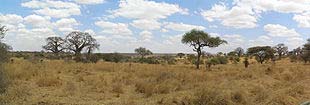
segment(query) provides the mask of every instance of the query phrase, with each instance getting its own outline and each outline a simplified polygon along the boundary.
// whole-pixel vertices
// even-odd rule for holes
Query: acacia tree
[[[186,55],[183,53],[177,53],[177,56],[180,58],[182,58]]]
[[[289,47],[285,46],[285,44],[281,43],[273,47],[274,51],[276,52],[279,57],[279,59],[281,59],[283,55],[287,54],[288,50],[288,48]]]
[[[66,36],[65,41],[65,46],[67,50],[74,52],[75,55],[78,60],[81,56],[81,52],[86,48],[88,48],[89,51],[95,49],[95,46],[97,49],[100,45],[97,43],[96,39],[93,38],[89,33],[85,32],[74,31],[72,32]]]
[[[149,55],[153,54],[152,53],[151,51],[145,48],[141,47],[138,48],[137,49],[136,47],[135,52],[140,55],[142,59],[146,56]]]
[[[240,57],[244,54],[244,49],[243,49],[240,47],[237,48],[233,51],[237,53],[236,54]]]
[[[246,52],[250,55],[255,56],[256,60],[260,63],[262,64],[263,62],[269,59],[272,59],[274,56],[274,50],[269,46],[258,46],[254,47],[248,48],[248,52]]]
[[[53,52],[57,57],[61,51],[62,52],[65,48],[64,43],[65,45],[65,40],[60,37],[48,37],[46,40],[47,44],[42,47],[43,49],[49,51]]]
[[[310,39],[308,39],[306,44],[303,45],[301,57],[304,61],[306,64],[309,60],[310,62]]]
[[[0,39],[2,39],[3,38],[5,34],[8,30],[4,25],[3,27],[0,23]]]
[[[217,47],[222,44],[227,43],[227,41],[223,40],[218,37],[212,37],[203,31],[194,29],[184,34],[182,39],[182,43],[187,44],[188,44],[193,47],[193,51],[197,52],[197,55],[196,68],[199,69],[200,59],[202,53],[202,49],[205,47],[211,47],[209,48]]]
[[[4,43],[2,43],[1,39],[3,39],[7,30],[5,26],[2,26],[0,23],[0,93],[4,93],[6,91],[8,84],[5,72],[4,73],[4,68],[2,68],[2,64],[7,61],[9,57],[8,54],[9,52],[8,51],[12,49],[11,47]]]

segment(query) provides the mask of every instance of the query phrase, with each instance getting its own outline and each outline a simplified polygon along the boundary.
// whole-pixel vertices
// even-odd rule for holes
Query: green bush
[[[103,59],[104,61],[113,62],[117,63],[120,62],[128,61],[129,57],[122,55],[118,53],[109,53],[111,54],[107,54],[103,55]]]
[[[3,63],[7,62],[9,58],[9,54],[8,50],[12,49],[11,48],[11,47],[5,44],[0,42],[0,93],[4,93],[5,92],[8,85],[8,81],[6,75],[5,76],[5,71],[3,67]]]
[[[217,56],[219,57],[214,58],[218,60],[218,64],[227,64],[228,62],[228,61],[227,57],[221,56]]]
[[[89,62],[93,63],[97,63],[100,59],[101,58],[97,55],[91,54],[93,55],[89,55],[87,59],[88,59]]]
[[[154,64],[160,64],[159,60],[158,60],[154,57],[149,57],[147,58],[140,58],[138,62],[141,63]]]

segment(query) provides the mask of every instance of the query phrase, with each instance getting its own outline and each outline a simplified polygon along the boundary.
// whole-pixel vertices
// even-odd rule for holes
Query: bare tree
[[[87,47],[89,51],[93,51],[94,49],[99,47],[100,46],[97,42],[96,39],[93,38],[89,33],[85,32],[74,31],[72,32],[66,36],[65,41],[65,45],[66,49],[68,49],[70,51],[74,52],[75,55],[78,60],[81,56],[81,52],[86,49]]]
[[[243,49],[240,47],[237,48],[233,51],[237,53],[236,54],[240,57],[244,54],[244,49]]]
[[[56,56],[59,56],[57,55],[65,49],[64,45],[65,41],[65,40],[60,37],[48,37],[46,40],[47,44],[43,46],[43,49],[49,51],[53,52]]]
[[[279,57],[279,59],[281,59],[283,55],[287,54],[288,52],[288,48],[289,47],[285,46],[286,45],[282,43],[280,44],[279,44],[273,47],[273,48]]]

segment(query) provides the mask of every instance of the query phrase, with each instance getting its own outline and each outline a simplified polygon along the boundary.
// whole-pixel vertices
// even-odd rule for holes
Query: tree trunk
[[[200,48],[198,49],[197,50],[197,58],[196,65],[196,69],[199,69],[200,61],[201,52]]]

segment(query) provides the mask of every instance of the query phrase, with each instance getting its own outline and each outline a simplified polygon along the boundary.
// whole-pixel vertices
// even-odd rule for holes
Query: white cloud
[[[54,24],[59,31],[66,32],[68,33],[69,32],[76,30],[76,26],[80,25],[79,24],[74,18],[63,18],[61,19],[56,21]]]
[[[22,22],[23,22],[23,17],[20,16],[15,14],[11,14],[1,15],[0,13],[0,23],[5,24],[11,24],[16,25]]]
[[[129,29],[127,24],[121,23],[115,23],[104,21],[98,21],[94,23],[96,24],[94,25],[96,25],[102,28],[103,30],[102,32],[106,34],[108,34],[118,36],[126,36],[131,35],[133,34],[131,30]]]
[[[151,41],[152,37],[153,37],[151,32],[147,31],[142,31],[142,33],[141,31],[139,35],[142,37],[143,42],[144,41]]]
[[[225,3],[215,5],[209,10],[204,10],[200,13],[206,20],[211,22],[216,20],[221,22],[224,26],[228,26],[238,28],[253,28],[257,26],[257,21],[260,17],[261,13],[271,11],[282,13],[291,13],[295,15],[293,19],[297,22],[298,22],[300,27],[310,27],[309,19],[309,15],[310,10],[309,5],[310,7],[310,1],[308,0],[234,0],[231,9],[227,8],[224,4]]]
[[[158,22],[158,21],[151,19],[149,20],[143,19],[141,20],[135,20],[130,24],[133,26],[140,29],[147,30],[157,30],[161,28],[161,23]]]
[[[269,33],[268,34],[268,35],[274,37],[298,37],[301,35],[294,30],[296,29],[288,29],[287,27],[277,24],[268,24],[264,26],[264,30]]]
[[[298,22],[298,26],[301,27],[306,28],[310,28],[310,11],[302,14],[294,15],[293,19],[297,22]]]
[[[181,23],[176,23],[168,22],[170,23],[166,23],[164,27],[167,29],[175,30],[176,31],[180,31],[184,32],[192,30],[192,29],[205,30],[206,28],[202,26],[194,25],[187,24]]]
[[[92,29],[88,29],[83,32],[85,32],[89,33],[91,35],[96,36],[95,30],[94,32]]]
[[[250,40],[248,41],[249,45],[248,47],[261,46],[270,46],[274,44],[274,42],[269,36],[263,35],[264,36],[260,36],[254,40]]]
[[[79,15],[81,14],[80,10],[80,6],[74,3],[68,2],[59,1],[49,0],[43,0],[41,1],[34,0],[20,4],[24,7],[26,7],[30,8],[35,9],[34,12],[38,14],[39,14],[56,18],[61,18],[68,17],[74,15]]]
[[[216,21],[221,21],[221,24],[225,26],[228,26],[236,28],[253,28],[257,26],[256,24],[257,22],[257,17],[253,15],[255,14],[250,7],[240,6],[235,6],[230,9],[230,10],[223,4],[216,4],[209,10],[205,10],[201,12],[201,14],[206,20],[211,22]]]
[[[76,0],[74,1],[80,4],[92,5],[95,4],[100,4],[105,2],[105,0]]]
[[[113,17],[118,17],[120,16],[133,19],[162,19],[166,18],[171,15],[176,13],[187,14],[187,9],[184,9],[175,4],[170,4],[162,2],[160,3],[154,1],[144,0],[120,0],[119,9],[113,10],[109,12],[111,12]]]
[[[28,15],[30,16],[26,16],[24,19],[25,23],[28,24],[29,24],[34,27],[39,27],[37,28],[42,27],[52,27],[52,25],[50,21],[50,18],[48,17],[44,17],[37,15]]]

